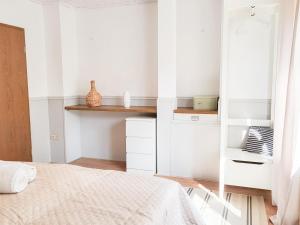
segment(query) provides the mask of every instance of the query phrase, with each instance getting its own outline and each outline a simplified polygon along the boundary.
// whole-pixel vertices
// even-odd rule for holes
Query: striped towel
[[[249,129],[248,137],[246,143],[246,147],[245,151],[247,151],[253,153],[261,154],[271,156],[273,155],[273,129],[269,127],[253,126],[252,125]]]

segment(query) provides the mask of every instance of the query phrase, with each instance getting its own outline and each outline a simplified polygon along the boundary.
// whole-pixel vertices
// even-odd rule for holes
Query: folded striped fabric
[[[269,127],[254,126],[250,126],[252,127],[249,127],[248,138],[247,138],[245,151],[247,151],[253,153],[261,154],[271,156],[273,155],[273,129]]]

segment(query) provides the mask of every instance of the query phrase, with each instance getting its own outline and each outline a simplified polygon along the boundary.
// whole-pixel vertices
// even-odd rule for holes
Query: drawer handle
[[[261,165],[265,164],[262,162],[252,162],[248,161],[236,160],[231,160],[236,163],[247,164]]]

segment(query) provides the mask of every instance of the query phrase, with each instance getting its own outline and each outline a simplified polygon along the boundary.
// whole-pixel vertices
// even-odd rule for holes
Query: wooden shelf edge
[[[70,106],[66,106],[65,109],[65,110],[72,111],[90,111],[109,112],[115,112],[142,113],[156,114],[157,112],[157,110],[155,106],[133,106],[129,108],[126,108],[122,106],[112,105],[105,105],[97,107],[90,107],[86,105],[74,105]]]
[[[173,111],[175,112],[173,113],[188,114],[211,114],[215,115],[218,114],[218,111],[202,110],[195,110],[191,107],[179,107]]]

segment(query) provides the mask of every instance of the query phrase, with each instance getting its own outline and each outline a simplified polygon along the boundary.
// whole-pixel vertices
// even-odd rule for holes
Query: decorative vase
[[[93,79],[90,83],[91,83],[91,89],[87,96],[86,97],[86,102],[87,106],[92,107],[96,107],[101,105],[102,101],[102,96],[98,93],[96,89],[95,82]]]
[[[123,102],[124,100],[123,104],[124,102],[124,107],[126,108],[130,108],[131,99],[130,98],[130,94],[127,90],[124,94]]]

